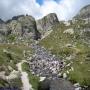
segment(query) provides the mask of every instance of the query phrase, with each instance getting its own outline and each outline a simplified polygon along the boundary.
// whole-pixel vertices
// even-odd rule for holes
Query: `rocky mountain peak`
[[[79,18],[84,19],[90,18],[90,5],[86,5],[88,6],[83,7],[75,17],[75,18]]]
[[[58,23],[59,23],[59,21],[56,14],[55,13],[51,13],[49,14],[46,16],[45,16],[41,19],[37,21],[37,28],[38,30],[42,30],[46,31],[51,29],[52,26]]]
[[[28,15],[18,15],[20,16],[15,16],[11,19],[6,22],[6,23],[8,27],[12,32],[12,34],[14,34],[25,37],[25,38],[29,37],[33,37],[34,39],[38,39],[39,35],[38,36],[39,32],[37,30],[36,22],[34,18],[32,16]]]

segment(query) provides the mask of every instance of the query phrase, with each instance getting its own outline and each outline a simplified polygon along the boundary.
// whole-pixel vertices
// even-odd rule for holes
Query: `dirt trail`
[[[17,64],[18,70],[19,70],[21,74],[21,78],[23,85],[23,89],[21,90],[33,90],[32,87],[32,86],[29,82],[28,75],[26,71],[25,73],[22,69],[22,64],[26,61],[23,61]]]

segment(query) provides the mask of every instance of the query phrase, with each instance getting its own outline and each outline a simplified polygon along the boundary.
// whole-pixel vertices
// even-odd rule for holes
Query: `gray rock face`
[[[6,30],[6,26],[3,20],[0,19],[0,35],[4,35]]]
[[[46,31],[51,29],[52,26],[58,23],[59,23],[57,16],[55,13],[51,13],[41,19],[37,21],[37,29],[42,31]]]
[[[47,79],[40,83],[39,88],[38,90],[75,90],[74,86],[68,81],[64,79],[59,78],[56,78],[52,79]]]
[[[8,41],[7,38],[9,35],[13,35],[13,36],[17,37],[17,39],[21,38],[26,39],[31,39],[29,38],[37,40],[39,39],[41,35],[37,29],[36,23],[35,19],[31,16],[25,15],[27,16],[21,15],[17,16],[15,16],[11,19],[5,22],[4,21],[0,19],[0,42],[5,42],[3,41],[7,42]]]
[[[37,30],[36,23],[35,19],[31,16],[25,15],[27,16],[21,15],[20,16],[16,16],[11,19],[12,20],[7,21],[7,26],[12,32],[14,34],[28,38],[26,37],[34,37],[32,38],[36,39],[40,38],[40,34]]]
[[[75,28],[76,28],[75,32],[77,32],[77,35],[80,36],[80,39],[89,44],[90,42],[90,5],[86,5],[88,6],[83,7],[76,16],[72,19],[72,23],[76,25]],[[77,30],[78,29],[80,30]]]
[[[1,42],[5,39],[5,35],[6,37],[10,32],[10,30],[8,30],[7,26],[4,22],[4,21],[0,19],[0,42]]]
[[[88,5],[86,6],[80,10],[80,13],[79,11],[78,15],[75,16],[75,18],[79,18],[84,19],[90,18],[90,5]]]
[[[8,34],[8,30],[6,24],[2,23],[1,25],[0,23],[0,34],[3,35],[7,35]]]

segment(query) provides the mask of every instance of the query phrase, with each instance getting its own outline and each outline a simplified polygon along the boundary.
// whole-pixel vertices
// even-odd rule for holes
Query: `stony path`
[[[28,74],[27,73],[22,71],[22,66],[21,66],[24,61],[21,62],[17,64],[18,70],[19,70],[21,74],[21,78],[23,85],[23,86],[22,90],[33,90],[32,87],[33,86],[29,83]]]
[[[45,49],[45,48],[35,44],[32,44],[32,47],[35,51],[35,53],[30,61],[29,60],[30,68],[32,73],[40,76],[48,77],[57,76],[62,68],[64,67],[63,61],[62,61],[57,57],[54,55],[53,55]]]

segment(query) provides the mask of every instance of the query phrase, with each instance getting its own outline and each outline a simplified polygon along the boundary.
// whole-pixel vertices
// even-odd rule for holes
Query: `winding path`
[[[23,85],[23,89],[21,90],[33,90],[32,87],[32,86],[29,82],[28,76],[27,72],[23,72],[22,68],[22,64],[26,61],[23,61],[17,64],[18,70],[19,70],[21,74],[21,78]]]

